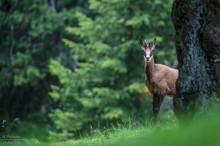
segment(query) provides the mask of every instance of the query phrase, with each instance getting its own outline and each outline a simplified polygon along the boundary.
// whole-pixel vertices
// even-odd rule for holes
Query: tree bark
[[[219,95],[220,91],[220,36],[220,0],[174,0],[172,12],[172,20],[176,30],[176,49],[178,62],[179,76],[177,83],[177,92],[176,97],[174,101],[174,105],[176,108],[175,112],[180,117],[183,115],[189,115],[190,111],[196,111],[196,107],[195,104],[198,99],[205,98],[214,97],[215,94]]]

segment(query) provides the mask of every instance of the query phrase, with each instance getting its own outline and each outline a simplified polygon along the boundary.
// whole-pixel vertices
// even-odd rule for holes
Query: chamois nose
[[[146,60],[149,61],[150,61],[150,57],[146,57]]]

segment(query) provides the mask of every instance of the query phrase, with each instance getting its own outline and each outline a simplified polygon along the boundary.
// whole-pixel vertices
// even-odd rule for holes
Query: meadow
[[[179,124],[172,111],[163,111],[160,115],[160,120],[156,124],[150,121],[136,122],[131,119],[130,118],[130,122],[125,125],[117,127],[109,127],[104,130],[96,129],[91,129],[90,133],[86,134],[86,133],[82,134],[79,139],[70,139],[61,141],[57,141],[43,142],[36,139],[23,139],[20,144],[29,146],[30,145],[61,146],[162,146],[160,145],[167,146],[219,146],[220,142],[220,116],[218,116],[220,113],[219,107],[205,112],[203,116],[200,115],[195,117],[191,122]]]

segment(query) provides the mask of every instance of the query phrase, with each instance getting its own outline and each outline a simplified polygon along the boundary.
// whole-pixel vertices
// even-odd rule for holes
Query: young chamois
[[[157,120],[157,116],[161,105],[165,96],[174,96],[176,92],[176,81],[178,77],[178,70],[169,67],[161,64],[155,64],[153,54],[154,56],[154,51],[156,43],[156,38],[154,38],[153,42],[149,42],[143,41],[140,39],[140,43],[144,58],[145,64],[145,84],[147,87],[150,93],[153,94],[153,117],[155,121]]]

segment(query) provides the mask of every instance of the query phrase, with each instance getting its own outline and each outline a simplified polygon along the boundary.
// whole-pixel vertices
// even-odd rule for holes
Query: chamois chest
[[[145,80],[145,84],[151,94],[153,94],[153,86],[150,82],[146,81]]]

